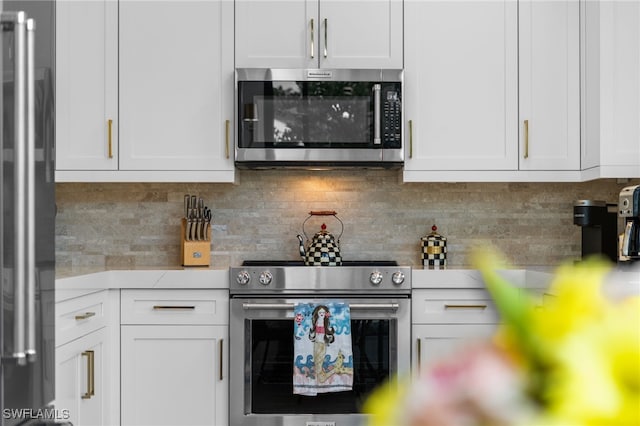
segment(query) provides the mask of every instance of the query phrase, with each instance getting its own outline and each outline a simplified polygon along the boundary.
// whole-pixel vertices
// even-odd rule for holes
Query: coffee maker
[[[604,201],[594,200],[577,200],[574,204],[574,224],[582,227],[582,258],[592,255],[601,255],[607,257],[613,262],[617,262],[618,258],[617,230],[618,216],[616,210],[610,210],[610,207],[615,207],[615,204],[608,204]]]
[[[624,218],[624,224],[623,233],[621,237],[619,262],[632,262],[640,260],[640,185],[624,187],[621,191],[619,197],[619,216]]]

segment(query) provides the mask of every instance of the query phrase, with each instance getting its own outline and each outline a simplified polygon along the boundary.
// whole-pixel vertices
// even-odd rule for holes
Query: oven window
[[[239,98],[238,106],[239,126],[239,148],[327,148],[346,147],[350,148],[369,147],[373,141],[373,112],[372,83],[358,82],[250,82],[238,82]]]
[[[369,320],[352,318],[351,324],[354,367],[354,379],[352,391],[319,394],[315,396],[305,396],[293,394],[293,369],[294,347],[291,320],[252,320],[250,337],[251,359],[251,412],[257,414],[358,413],[370,392],[394,373],[390,366],[395,365],[396,347],[390,347],[390,342],[395,342],[396,327],[395,320]]]

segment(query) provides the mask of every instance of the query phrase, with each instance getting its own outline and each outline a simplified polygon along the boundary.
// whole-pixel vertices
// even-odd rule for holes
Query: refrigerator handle
[[[14,171],[14,197],[13,201],[14,213],[14,297],[13,356],[19,365],[27,364],[26,347],[26,324],[27,316],[26,307],[27,299],[26,278],[27,250],[26,246],[27,230],[27,185],[26,181],[27,169],[27,151],[26,82],[27,78],[26,39],[26,14],[22,12],[3,12],[1,16],[3,31],[13,31],[14,69],[14,138],[13,149]]]
[[[35,169],[36,165],[35,150],[35,68],[34,64],[35,38],[35,19],[28,19],[26,26],[26,72],[27,82],[26,93],[27,97],[26,114],[26,135],[27,147],[26,168],[27,204],[26,211],[27,215],[26,232],[26,313],[27,320],[26,329],[26,353],[27,362],[34,362],[36,355],[36,266],[35,243],[36,239],[35,218],[36,207],[35,202]]]

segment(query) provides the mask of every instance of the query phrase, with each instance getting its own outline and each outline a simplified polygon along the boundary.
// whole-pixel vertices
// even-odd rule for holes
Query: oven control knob
[[[393,284],[397,285],[401,285],[405,281],[405,277],[404,273],[398,271],[392,274],[392,280]]]
[[[370,276],[370,280],[371,284],[376,285],[376,286],[380,285],[383,279],[383,275],[382,273],[378,271],[373,271]]]
[[[265,285],[265,286],[270,284],[271,283],[273,279],[273,275],[269,271],[265,271],[260,274],[259,279],[260,284]]]
[[[251,278],[251,277],[248,271],[243,271],[239,272],[236,278],[237,283],[241,285],[246,285],[250,282]]]

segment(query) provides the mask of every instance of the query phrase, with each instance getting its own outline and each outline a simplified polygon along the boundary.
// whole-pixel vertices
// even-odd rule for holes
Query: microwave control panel
[[[401,101],[399,87],[395,86],[383,86],[383,92],[381,98],[383,103],[382,126],[382,130],[383,148],[402,148],[401,137],[401,128],[402,124],[401,109]]]

